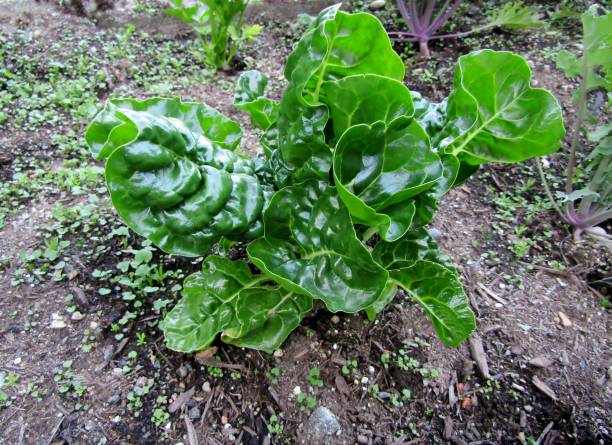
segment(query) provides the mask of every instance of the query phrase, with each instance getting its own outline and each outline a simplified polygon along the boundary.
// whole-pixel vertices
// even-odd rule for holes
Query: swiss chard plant
[[[252,42],[261,31],[261,25],[244,25],[244,16],[249,0],[199,0],[186,5],[185,0],[172,0],[174,7],[165,9],[165,13],[174,16],[190,25],[201,41],[206,62],[212,66],[228,70],[239,46],[244,42]]]
[[[522,1],[512,1],[506,3],[490,15],[487,22],[465,31],[448,33],[439,33],[440,29],[450,21],[464,1],[460,0],[448,0],[443,2],[439,0],[397,0],[398,9],[409,31],[395,31],[389,33],[394,39],[419,43],[420,55],[425,58],[430,58],[429,41],[462,37],[497,27],[503,27],[511,29],[522,29],[543,26],[544,24],[541,20],[541,15],[531,7],[523,5]]]
[[[226,343],[268,351],[276,350],[318,302],[332,312],[365,312],[371,320],[390,303],[399,290],[423,307],[443,345],[457,346],[475,329],[475,319],[455,268],[426,230],[442,196],[488,162],[518,162],[558,150],[564,131],[560,108],[550,92],[530,87],[531,72],[525,60],[510,52],[478,51],[459,58],[450,95],[442,103],[433,103],[404,87],[405,68],[378,19],[366,13],[347,14],[335,6],[323,10],[290,54],[285,71],[287,86],[280,103],[265,97],[266,75],[255,71],[245,72],[239,80],[234,103],[251,115],[253,124],[261,128],[264,159],[251,159],[236,152],[242,135],[239,126],[205,104],[182,102],[178,99],[111,99],[86,131],[86,139],[96,160],[106,160],[106,182],[116,211],[129,227],[170,254],[204,257],[202,270],[185,279],[183,296],[161,324],[169,348],[179,351],[197,351],[210,345],[218,335]],[[230,241],[246,244],[246,258],[235,260],[209,254],[216,244],[225,248]]]
[[[585,233],[607,245],[612,249],[612,235],[608,234],[601,225],[612,217],[612,123],[608,122],[589,130],[587,123],[591,121],[598,121],[588,112],[589,93],[597,89],[612,92],[612,13],[597,6],[593,6],[582,14],[583,34],[583,57],[576,57],[567,51],[560,51],[557,57],[557,65],[570,77],[580,77],[580,84],[575,94],[574,123],[571,130],[571,142],[566,177],[566,186],[564,192],[557,193],[562,197],[561,202],[557,202],[548,185],[541,163],[537,164],[542,181],[553,205],[563,220],[575,229],[574,233],[577,240]],[[582,145],[581,138],[584,132],[587,136],[586,140],[591,150],[586,159],[582,170],[588,173],[581,178],[577,177],[578,154]],[[575,189],[576,184],[582,184],[581,188]]]

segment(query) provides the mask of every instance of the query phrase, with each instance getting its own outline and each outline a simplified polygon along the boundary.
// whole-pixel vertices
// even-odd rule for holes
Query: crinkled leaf
[[[363,124],[352,126],[342,135],[336,147],[334,157],[334,177],[340,196],[348,208],[357,223],[378,227],[382,239],[390,241],[400,238],[409,228],[415,212],[414,197],[419,194],[433,187],[442,175],[442,165],[438,156],[431,150],[429,140],[423,129],[414,121],[409,118],[399,117],[388,127],[380,121],[371,126]]]
[[[275,286],[264,284],[269,280],[266,276],[252,274],[247,264],[241,261],[233,262],[222,257],[209,256],[204,263],[202,271],[191,275],[184,282],[183,297],[167,315],[160,326],[164,333],[167,346],[173,350],[184,352],[192,352],[208,347],[214,340],[218,334],[222,334],[222,339],[233,344],[271,352],[279,347],[293,329],[298,326],[302,318],[312,307],[312,299],[304,295],[297,295]]]
[[[351,14],[339,11],[337,5],[321,11],[314,28],[304,35],[288,58],[285,70],[285,76],[290,83],[288,90],[289,94],[294,95],[306,106],[318,104],[321,85],[325,80],[335,80],[355,74],[377,74],[399,80],[404,79],[404,65],[401,59],[394,51],[387,34],[379,21],[373,16],[365,13]]]
[[[110,152],[105,171],[106,180],[114,207],[128,226],[141,235],[147,237],[166,252],[188,256],[204,255],[220,237],[247,239],[261,235],[263,227],[259,219],[266,201],[266,193],[255,174],[255,162],[222,147],[235,140],[229,133],[223,134],[222,129],[231,127],[226,119],[204,107],[200,110],[196,103],[185,107],[175,101],[159,100],[153,107],[134,101],[124,108],[113,103],[102,112],[104,124],[95,126],[95,131],[99,133],[102,128],[107,128],[107,141],[98,153],[103,154]],[[113,119],[106,118],[112,109],[121,123],[114,127],[106,125]],[[177,109],[182,110],[185,122],[175,117]],[[161,116],[163,110],[170,110],[170,117]],[[217,140],[206,138],[207,134],[217,136]],[[155,113],[139,110],[154,109]]]
[[[272,352],[279,348],[293,330],[298,327],[302,319],[312,308],[312,298],[306,295],[293,293],[280,288],[273,290],[266,288],[253,288],[241,292],[236,301],[236,316],[237,324],[223,332],[221,337],[223,341],[240,347],[244,347]]]
[[[196,138],[202,137],[222,148],[234,151],[239,146],[242,135],[239,125],[206,104],[198,103],[182,102],[178,99],[167,99],[154,98],[145,100],[127,99],[110,99],[87,129],[85,138],[95,159],[100,160],[107,158],[117,148],[131,141],[138,136],[139,129],[138,124],[123,114],[121,110],[127,110],[145,112],[154,116],[180,120],[185,127],[191,131]]]
[[[438,246],[429,233],[423,228],[408,232],[400,239],[394,242],[388,242],[382,241],[378,243],[372,253],[373,258],[382,266],[389,270],[393,270],[410,267],[420,260],[425,260],[438,263],[448,268],[452,268],[453,264],[451,258],[444,253],[438,250]]]
[[[388,273],[375,262],[368,250],[357,238],[348,211],[338,196],[335,188],[324,183],[310,180],[299,185],[286,187],[275,194],[264,216],[265,237],[250,243],[247,250],[250,259],[259,268],[290,291],[306,294],[324,301],[330,311],[356,312],[367,307],[378,298],[386,284]]]
[[[420,93],[411,91],[410,93],[414,107],[414,117],[432,139],[443,127],[446,116],[446,108],[447,104],[445,100],[439,103],[433,103],[423,97]]]
[[[386,77],[374,74],[359,74],[331,82],[324,82],[322,86],[322,100],[329,108],[331,118],[335,135],[339,138],[349,127],[360,124],[372,124],[380,120],[388,124],[400,116],[412,117],[414,110],[411,95],[409,91],[402,82]]]
[[[264,96],[265,89],[268,81],[268,77],[259,71],[251,70],[243,73],[238,80],[234,103],[235,107],[250,113],[252,124],[266,131],[278,119],[278,110],[279,106],[277,102]]]
[[[448,99],[447,118],[443,129],[437,135],[434,144],[449,153],[457,154],[462,161],[472,164],[488,162],[517,162],[550,153],[558,149],[564,132],[561,110],[555,98],[548,91],[529,87],[531,72],[524,59],[511,53],[482,50],[460,57],[455,73],[453,91]]]

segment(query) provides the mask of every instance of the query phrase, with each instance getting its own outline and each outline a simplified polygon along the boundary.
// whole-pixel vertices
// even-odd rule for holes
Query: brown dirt
[[[126,444],[189,443],[187,425],[192,425],[200,444],[243,443],[315,443],[304,428],[311,412],[296,401],[295,388],[316,397],[317,405],[327,407],[338,417],[343,430],[328,443],[401,444],[405,443],[514,444],[548,431],[541,444],[602,443],[612,442],[610,316],[584,281],[586,273],[556,272],[533,269],[512,259],[504,240],[489,237],[496,212],[487,192],[490,181],[477,176],[444,198],[433,226],[441,232],[440,245],[457,263],[478,318],[478,334],[482,339],[492,378],[487,381],[475,366],[468,343],[451,350],[440,344],[422,310],[402,296],[372,324],[362,316],[314,312],[290,337],[280,352],[272,356],[219,344],[218,356],[224,366],[222,376],[216,376],[193,356],[166,350],[159,330],[148,323],[160,317],[153,310],[131,324],[126,342],[116,341],[109,327],[129,309],[118,297],[105,299],[95,293],[100,284],[90,275],[94,269],[114,269],[123,246],[110,244],[110,251],[86,258],[74,249],[76,274],[70,280],[57,283],[46,281],[15,287],[10,283],[16,269],[24,266],[19,253],[41,244],[40,226],[50,223],[54,197],[35,197],[0,230],[0,253],[9,263],[0,263],[0,371],[19,374],[17,397],[9,407],[0,408],[0,444]],[[99,28],[87,21],[32,2],[25,6],[0,1],[0,22],[8,33],[17,28],[37,29],[49,40],[67,26],[78,32],[95,32]],[[257,132],[248,124],[246,116],[232,107],[232,85],[238,75],[220,73],[212,83],[193,85],[178,93],[185,99],[205,101],[241,123],[245,132],[244,151],[257,153]],[[279,40],[279,32],[266,31],[258,48],[243,56],[271,77],[271,95],[277,97],[282,86],[282,67],[289,48]],[[535,78],[557,95],[563,105],[570,105],[564,79],[547,61],[535,58]],[[88,386],[87,394],[77,400],[60,392],[54,377],[66,360],[73,360],[74,379]],[[195,393],[159,428],[151,422],[157,396],[166,395],[170,402],[193,387]],[[456,55],[465,52],[460,45],[445,49],[440,62],[416,61],[412,69],[431,69],[447,84]],[[565,229],[556,224],[555,245],[549,254],[556,258],[572,257],[576,246],[563,253],[569,242]],[[128,406],[127,396],[136,385],[152,387],[138,416]],[[27,147],[25,132],[2,134],[2,144],[21,156]],[[411,75],[406,82],[437,100],[446,93]],[[162,265],[189,273],[199,265],[155,254]],[[77,295],[77,305],[85,317],[74,322],[64,310],[68,293]],[[515,171],[490,169],[486,172],[499,177],[510,192]],[[267,434],[271,414],[281,418],[285,431],[271,437]],[[124,374],[128,350],[138,350],[135,371]],[[309,369],[319,369],[323,387],[312,386],[308,380]],[[395,407],[388,398],[399,395],[408,388],[412,397]],[[30,139],[44,143],[54,130],[40,129]],[[482,260],[483,251],[493,248],[504,261]],[[104,201],[102,216],[111,228],[116,219]],[[403,370],[396,362],[401,350],[414,365]],[[93,352],[82,353],[83,337],[92,334]],[[66,328],[52,329],[53,314],[58,314],[66,322]],[[11,162],[1,164],[1,181],[11,177]],[[550,359],[544,369],[528,364],[533,358]],[[274,367],[283,370],[275,384],[266,375]],[[136,348],[136,332],[146,333],[146,345]],[[347,374],[341,370],[350,359],[358,365]],[[203,414],[189,422],[188,412],[195,408]],[[605,260],[606,253],[594,248],[586,251]],[[376,384],[386,397],[374,397],[371,387]],[[547,395],[533,383],[542,382],[551,390]],[[572,325],[564,326],[558,313],[566,314]],[[386,364],[380,357],[391,353],[392,361]],[[130,245],[137,248],[140,241],[131,236]],[[232,369],[240,371],[239,379],[231,376]],[[161,27],[173,37],[183,35]],[[511,285],[514,276],[520,277],[520,284]],[[435,368],[438,378],[426,375]],[[535,44],[528,40],[527,53]]]

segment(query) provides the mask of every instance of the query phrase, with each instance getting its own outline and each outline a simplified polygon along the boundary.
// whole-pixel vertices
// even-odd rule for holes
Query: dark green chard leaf
[[[323,10],[317,19],[316,26],[304,35],[288,58],[285,70],[285,76],[289,82],[287,93],[295,96],[306,106],[316,105],[320,103],[319,96],[323,82],[327,80],[335,80],[355,74],[376,74],[403,81],[405,68],[401,59],[394,51],[387,34],[379,21],[374,16],[362,13],[350,14],[340,11],[337,5]]]
[[[289,290],[298,293],[303,293],[322,300],[330,311],[356,312],[369,306],[379,297],[387,281],[388,273],[374,261],[367,248],[357,239],[348,211],[338,196],[335,188],[324,183],[311,180],[299,185],[284,188],[274,195],[264,215],[265,237],[250,243],[247,250],[250,259],[259,269]]]
[[[455,73],[453,90],[448,99],[447,118],[443,129],[437,134],[434,144],[446,152],[454,154],[467,163],[476,165],[487,162],[517,162],[556,151],[564,134],[564,129],[561,110],[554,96],[544,89],[530,87],[531,72],[524,58],[511,53],[482,50],[460,57]]]
[[[390,278],[385,291],[373,305],[366,309],[366,313],[371,320],[393,299],[397,287],[401,287],[411,297],[424,308],[433,325],[438,336],[445,345],[455,347],[468,337],[475,327],[475,318],[450,258],[443,253],[439,252],[436,244],[425,229],[408,232],[401,240],[392,243],[380,242],[373,251],[373,258],[389,270]]]
[[[322,101],[329,107],[334,133],[338,138],[350,127],[359,124],[372,124],[379,121],[389,124],[399,117],[412,117],[414,110],[410,92],[402,82],[386,77],[374,74],[359,74],[331,82],[324,82],[322,86]]]
[[[107,102],[104,108],[96,117],[87,129],[85,137],[94,158],[98,160],[106,159],[114,150],[137,137],[139,131],[138,124],[122,114],[121,110],[128,110],[145,112],[155,116],[176,119],[182,122],[193,134],[197,138],[202,136],[222,148],[233,151],[239,146],[242,135],[239,125],[206,104],[198,103],[182,102],[178,99],[167,99],[153,98],[144,100],[128,99],[112,99]]]
[[[459,278],[454,270],[449,269],[440,264],[424,260],[418,260],[413,266],[390,271],[391,280],[404,290],[412,298],[424,308],[427,315],[430,319],[439,338],[445,346],[457,347],[472,333],[476,325],[475,318]]]
[[[284,290],[275,285],[267,285],[269,278],[262,275],[253,275],[247,264],[241,261],[233,262],[222,257],[209,256],[204,263],[202,271],[189,276],[184,283],[183,297],[179,302],[167,315],[160,326],[164,333],[167,345],[171,349],[182,352],[193,352],[208,347],[221,332],[223,341],[237,345],[271,352],[279,347],[293,329],[297,327],[303,317],[312,307],[312,299],[304,295],[298,295]]]
[[[415,212],[415,196],[433,187],[442,175],[442,165],[438,156],[431,150],[429,140],[423,129],[414,121],[406,117],[400,117],[387,126],[380,121],[371,126],[363,124],[353,126],[344,133],[338,142],[334,156],[334,176],[339,194],[357,223],[377,227],[383,240],[392,241],[401,238],[408,230]]]
[[[389,38],[378,20],[369,14],[349,14],[339,11],[337,4],[321,12],[312,29],[304,35],[288,58],[285,74],[289,84],[281,101],[278,120],[278,145],[280,152],[276,156],[271,170],[277,172],[277,185],[282,186],[297,183],[309,178],[327,181],[331,167],[332,152],[326,140],[325,130],[329,116],[326,106],[321,106],[325,101],[319,98],[324,81],[333,81],[356,74],[376,74],[399,80],[404,78],[404,64],[393,50]]]
[[[238,81],[234,102],[235,107],[250,113],[252,124],[266,131],[277,120],[279,106],[277,102],[264,96],[265,89],[268,81],[268,77],[259,71],[253,70],[242,73]]]
[[[232,127],[226,119],[215,115],[206,107],[199,109],[197,103],[182,107],[174,101],[157,99],[149,102],[152,112],[138,110],[145,108],[145,104],[134,101],[129,109],[111,103],[103,114],[104,124],[92,127],[99,135],[101,127],[109,130],[107,140],[97,153],[101,156],[109,154],[105,174],[113,205],[126,224],[136,232],[148,238],[166,252],[188,256],[204,255],[221,236],[233,239],[247,239],[261,235],[263,228],[259,219],[266,200],[266,193],[255,175],[254,162],[222,147],[235,144],[235,133],[223,133],[223,129]],[[113,128],[103,126],[112,120],[107,117],[112,110],[122,123]],[[160,116],[166,110],[176,117],[182,111],[185,123],[177,118]],[[207,135],[213,135],[217,140],[209,139]]]
[[[429,101],[417,92],[412,91],[410,92],[414,108],[414,117],[417,121],[425,130],[431,139],[443,128],[446,115],[446,110],[447,104],[446,100],[439,103],[434,103]]]

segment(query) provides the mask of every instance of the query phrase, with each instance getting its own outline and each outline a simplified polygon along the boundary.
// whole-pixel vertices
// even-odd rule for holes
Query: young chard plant
[[[206,61],[214,67],[228,70],[240,44],[244,42],[252,42],[261,31],[261,25],[243,25],[245,11],[250,0],[199,0],[190,5],[186,5],[184,0],[172,0],[175,6],[164,10],[167,14],[172,15],[190,25],[199,37],[202,43]]]
[[[581,59],[566,51],[561,51],[557,57],[557,65],[570,77],[581,77],[580,85],[574,96],[575,100],[575,120],[571,132],[571,143],[566,178],[565,192],[561,193],[563,210],[552,195],[540,162],[537,162],[539,172],[550,200],[562,219],[575,229],[575,238],[579,239],[584,232],[612,248],[612,237],[600,225],[612,217],[612,123],[604,124],[587,133],[587,140],[595,145],[587,159],[588,163],[584,169],[590,176],[582,188],[575,190],[577,156],[581,135],[586,130],[586,124],[590,117],[587,107],[589,92],[599,88],[608,92],[612,91],[612,13],[594,5],[582,14],[583,34],[583,54]]]
[[[106,160],[106,180],[115,209],[128,226],[169,253],[194,257],[207,255],[215,242],[224,247],[228,240],[246,243],[247,258],[235,261],[213,255],[205,258],[202,270],[185,279],[183,297],[161,323],[168,347],[178,351],[197,351],[210,345],[218,335],[226,343],[268,351],[277,349],[319,300],[332,312],[365,312],[372,319],[388,305],[399,288],[423,307],[442,343],[457,347],[475,329],[475,319],[451,260],[441,252],[426,230],[441,196],[489,162],[518,162],[558,150],[564,131],[560,108],[551,93],[530,87],[531,72],[524,59],[511,53],[482,50],[459,58],[450,96],[442,103],[431,103],[404,87],[404,66],[379,21],[369,14],[347,14],[335,6],[323,10],[288,57],[285,73],[287,87],[279,104],[264,96],[267,76],[255,71],[245,72],[239,81],[235,105],[251,114],[252,122],[264,130],[261,140],[266,159],[250,159],[236,153],[242,135],[238,125],[204,104],[182,102],[177,99],[111,99],[89,127],[85,137],[96,160]]]
[[[541,20],[541,15],[531,7],[523,5],[521,1],[508,2],[492,13],[486,23],[466,31],[442,34],[438,34],[439,30],[452,18],[462,4],[464,0],[448,0],[443,3],[437,0],[397,0],[398,8],[403,19],[410,31],[404,31],[390,32],[389,35],[394,39],[419,43],[420,55],[425,58],[430,58],[428,41],[461,37],[498,27],[505,27],[511,29],[522,29],[543,26],[544,24]]]

